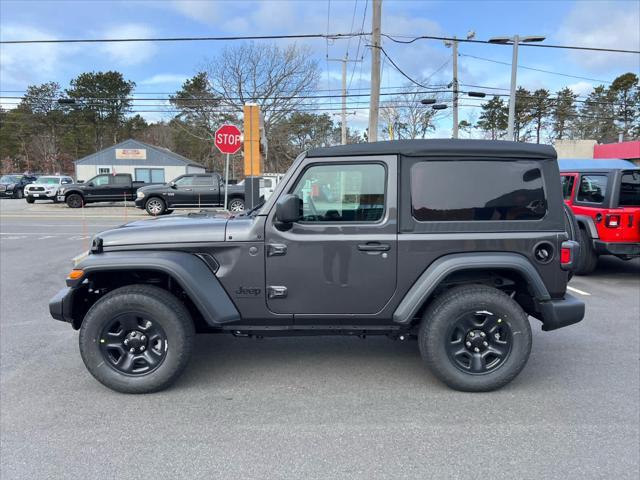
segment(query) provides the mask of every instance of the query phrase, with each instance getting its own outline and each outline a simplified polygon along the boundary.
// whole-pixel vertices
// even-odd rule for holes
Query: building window
[[[541,173],[535,162],[521,161],[486,161],[475,160],[458,162],[446,161],[421,161],[412,166],[410,179],[411,187],[412,215],[415,219],[422,222],[475,221],[499,221],[538,220],[545,216],[547,209]]]
[[[164,169],[160,168],[135,168],[135,180],[140,182],[149,183],[165,183],[165,174]]]
[[[108,167],[99,167],[98,170],[98,174],[107,174],[111,173],[111,169]]]

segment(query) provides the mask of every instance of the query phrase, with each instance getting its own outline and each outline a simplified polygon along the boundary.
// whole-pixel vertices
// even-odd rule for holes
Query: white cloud
[[[567,86],[576,94],[583,96],[587,96],[593,89],[594,85],[590,82],[585,81],[581,81]]]
[[[157,46],[150,42],[117,42],[113,43],[100,44],[99,51],[107,55],[111,61],[121,66],[128,66],[141,64],[147,62],[154,56],[157,51]],[[139,38],[152,37],[154,34],[154,30],[148,26],[141,24],[130,23],[111,27],[101,34],[106,38]]]
[[[50,80],[52,76],[62,68],[65,58],[71,57],[77,52],[79,47],[75,45],[35,44],[24,45],[16,44],[9,44],[0,46],[0,84],[5,88],[13,85],[22,87],[27,84],[33,84]],[[16,24],[3,26],[1,38],[5,40],[17,39],[56,39],[56,34],[34,27]]]
[[[188,77],[183,74],[157,74],[136,83],[139,85],[182,85]]]
[[[222,6],[234,8],[232,2],[219,3],[200,0],[175,0],[167,4],[172,8],[187,17],[206,24],[213,25],[218,25],[220,22],[220,15]]]
[[[640,50],[640,8],[638,2],[576,2],[575,6],[561,25],[556,37],[564,44],[603,48],[635,50]],[[639,70],[640,66],[637,55],[618,53],[583,51],[574,51],[569,54],[574,62],[591,70],[621,68]]]

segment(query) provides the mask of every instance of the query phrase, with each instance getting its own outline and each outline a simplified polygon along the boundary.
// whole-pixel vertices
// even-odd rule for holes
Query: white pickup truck
[[[260,180],[260,197],[264,199],[265,201],[272,195],[275,190],[275,188],[284,175],[285,174],[269,173],[265,173]],[[244,180],[242,180],[236,184],[239,185],[244,185]]]

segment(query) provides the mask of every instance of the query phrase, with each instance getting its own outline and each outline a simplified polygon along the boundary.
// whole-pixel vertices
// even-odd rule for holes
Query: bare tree
[[[286,47],[280,47],[274,44],[259,44],[252,42],[226,48],[216,57],[208,61],[206,68],[212,92],[219,100],[221,106],[227,107],[234,113],[241,114],[244,103],[258,103],[264,118],[265,132],[268,136],[271,126],[283,120],[310,100],[299,97],[309,96],[316,88],[319,76],[318,64],[308,48],[292,44]]]
[[[391,139],[413,139],[424,138],[428,132],[435,130],[434,120],[437,113],[428,106],[424,105],[421,102],[425,97],[420,88],[407,86],[405,87],[407,92],[397,96],[388,101],[383,103],[380,111],[383,127],[383,137]],[[429,98],[434,98],[430,94]]]

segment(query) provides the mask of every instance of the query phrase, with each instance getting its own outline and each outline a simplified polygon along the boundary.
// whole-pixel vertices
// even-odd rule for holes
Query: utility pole
[[[459,92],[458,69],[458,41],[455,35],[453,41],[444,41],[445,46],[452,48],[452,56],[453,54],[452,62],[453,78],[452,82],[453,100],[453,115],[452,138],[456,139],[459,138],[459,111],[458,106]],[[466,37],[467,41],[475,38],[475,32],[470,30]]]
[[[341,144],[347,144],[347,120],[346,122],[347,112],[346,110],[347,106],[347,65],[349,62],[356,63],[363,60],[349,60],[346,55],[343,59],[328,59],[328,61],[335,61],[342,62],[342,101],[341,124]]]
[[[452,66],[453,72],[453,83],[453,120],[452,137],[456,140],[458,137],[458,128],[459,124],[458,115],[458,87],[459,89],[458,80],[458,42],[456,37],[454,37],[452,48],[453,58]]]
[[[382,0],[373,0],[372,25],[371,76],[371,83],[370,106],[369,118],[368,141],[373,142],[377,141],[379,106],[380,84],[380,58],[381,36],[381,4]]]

